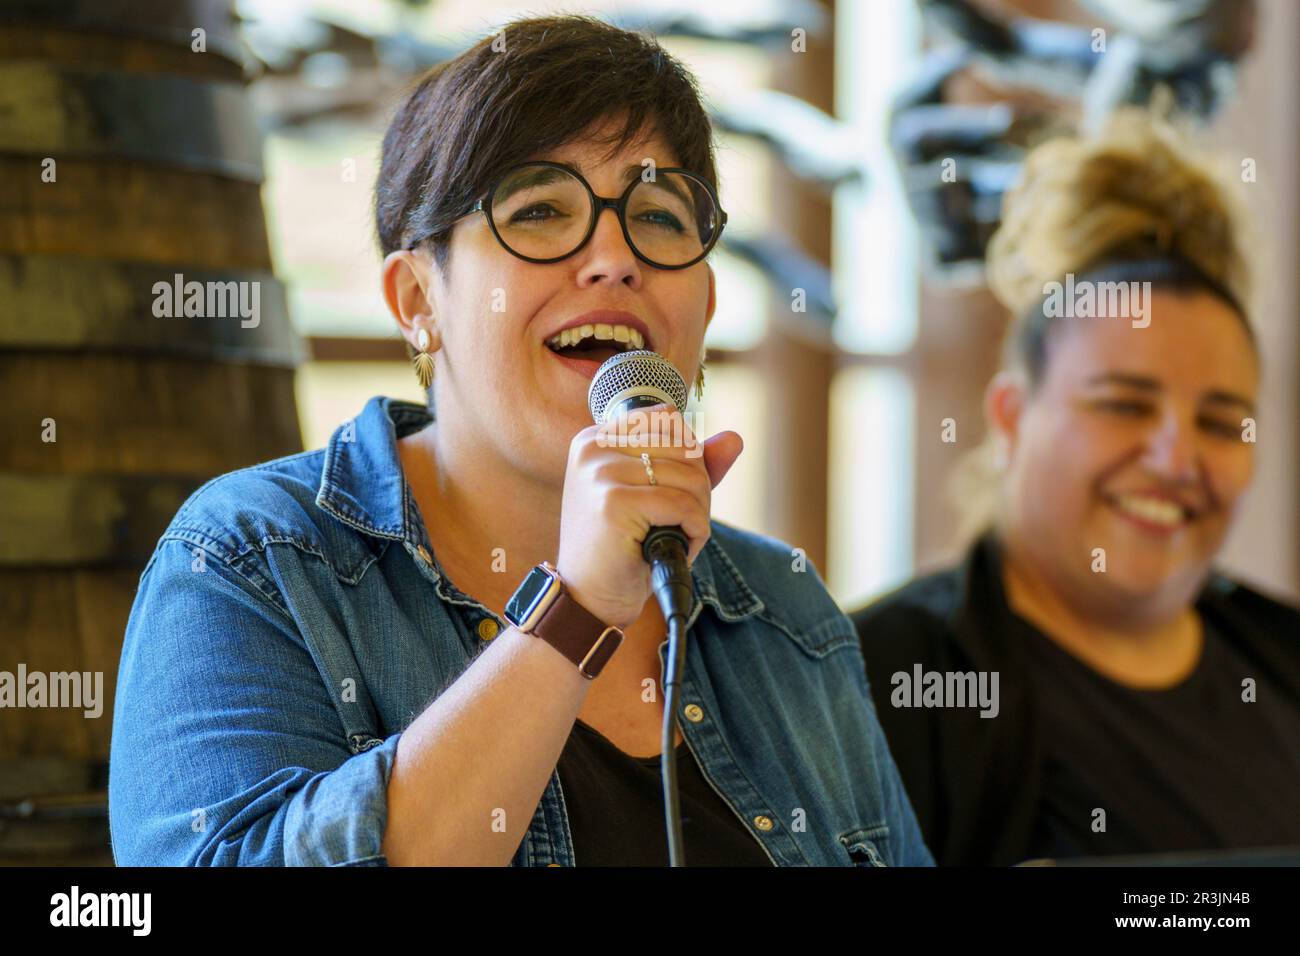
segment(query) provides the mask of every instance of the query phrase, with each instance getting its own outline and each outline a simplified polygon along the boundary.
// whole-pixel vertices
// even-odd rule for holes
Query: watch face
[[[522,628],[532,612],[551,587],[553,579],[542,567],[534,567],[513,595],[504,610],[505,617],[514,625]]]

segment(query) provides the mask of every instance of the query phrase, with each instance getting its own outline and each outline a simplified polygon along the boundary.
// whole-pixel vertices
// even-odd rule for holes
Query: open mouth
[[[1181,503],[1164,498],[1137,494],[1119,494],[1106,497],[1107,503],[1124,518],[1147,530],[1164,533],[1175,531],[1193,521],[1196,516],[1194,511]]]
[[[609,358],[620,353],[647,347],[643,336],[639,330],[626,325],[608,324],[587,324],[564,330],[546,341],[547,347],[560,358],[580,363],[584,366],[590,362],[592,371]]]

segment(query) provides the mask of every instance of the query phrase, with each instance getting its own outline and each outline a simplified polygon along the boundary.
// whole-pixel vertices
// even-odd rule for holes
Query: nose
[[[577,279],[580,286],[586,287],[599,283],[622,283],[634,289],[639,289],[642,281],[642,264],[633,252],[624,235],[616,212],[611,209],[602,209],[597,218],[595,230],[588,243],[581,252]]]
[[[1195,481],[1198,476],[1199,450],[1194,416],[1185,416],[1169,408],[1161,417],[1157,425],[1149,435],[1144,454],[1144,462],[1152,472],[1170,481]]]

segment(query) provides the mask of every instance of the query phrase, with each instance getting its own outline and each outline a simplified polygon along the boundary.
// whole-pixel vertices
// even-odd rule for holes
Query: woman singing
[[[742,451],[739,435],[725,431],[692,448],[677,410],[646,427],[647,447],[616,446],[588,412],[587,387],[601,362],[625,349],[653,349],[696,385],[716,290],[707,256],[723,228],[709,124],[691,77],[653,41],[585,17],[521,20],[419,78],[387,129],[375,199],[385,298],[429,390],[428,406],[375,396],[325,447],[218,477],[196,492],[173,519],[143,576],[124,644],[115,718],[110,783],[112,842],[118,864],[662,865],[668,861],[659,768],[665,628],[639,544],[651,526],[680,526],[687,536],[695,600],[689,619],[676,749],[687,863],[704,865],[903,865],[932,863],[877,722],[853,625],[784,544],[710,521],[710,493]]]

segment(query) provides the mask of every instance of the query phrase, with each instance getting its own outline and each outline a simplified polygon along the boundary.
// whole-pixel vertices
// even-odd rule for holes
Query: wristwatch
[[[529,572],[503,610],[506,619],[521,631],[541,638],[578,666],[579,671],[586,679],[595,679],[620,645],[624,636],[620,628],[606,625],[575,600],[554,568],[547,562],[543,562]]]

